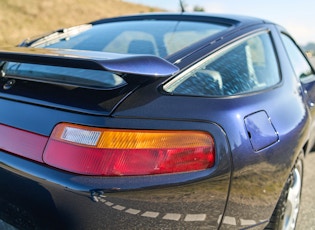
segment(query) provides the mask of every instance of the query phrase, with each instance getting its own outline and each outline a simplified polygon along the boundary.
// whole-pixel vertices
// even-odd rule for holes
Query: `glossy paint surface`
[[[34,216],[32,225],[46,226],[46,222],[54,218],[59,221],[51,228],[60,227],[85,229],[90,228],[92,221],[94,229],[106,226],[109,228],[124,227],[130,222],[134,228],[138,228],[151,226],[152,228],[201,226],[206,225],[216,229],[218,221],[224,210],[228,191],[231,168],[229,154],[224,135],[219,127],[203,123],[168,121],[156,121],[156,128],[188,129],[193,126],[199,129],[213,133],[218,139],[217,152],[227,153],[220,156],[214,168],[197,172],[170,175],[131,177],[90,177],[66,173],[35,163],[26,161],[5,153],[1,152],[1,189],[2,207],[7,207],[1,217],[7,219],[5,215],[10,215],[10,208],[18,207],[30,216]],[[132,128],[135,123],[139,127],[144,127],[152,122],[151,120],[116,119],[106,121],[107,126]],[[21,194],[17,188],[25,186],[29,189],[27,193]],[[49,219],[40,214],[43,209],[51,215]],[[31,204],[35,202],[39,202],[35,207]],[[217,192],[221,198],[217,199]],[[11,181],[16,182],[11,185]],[[13,200],[18,194],[18,198]]]
[[[313,142],[311,133],[313,109],[308,102],[313,92],[313,81],[303,85],[295,75],[279,34],[285,30],[270,23],[257,19],[238,17],[226,17],[186,14],[175,15],[161,14],[135,16],[134,20],[153,19],[151,20],[166,19],[207,21],[232,25],[229,29],[200,41],[165,58],[167,62],[179,69],[179,74],[209,55],[236,41],[250,35],[267,31],[272,39],[281,77],[281,81],[272,87],[259,91],[237,95],[217,97],[173,95],[163,91],[163,85],[170,79],[152,78],[130,83],[119,88],[108,90],[99,90],[76,88],[22,80],[18,79],[10,89],[0,88],[0,123],[10,127],[34,133],[48,138],[56,125],[63,122],[95,127],[121,129],[174,130],[178,131],[193,130],[209,133],[214,138],[216,159],[214,167],[204,170],[191,172],[148,176],[106,177],[86,176],[67,172],[0,150],[0,217],[11,224],[24,229],[42,228],[91,229],[107,228],[112,229],[236,229],[254,226],[258,229],[263,229],[272,214],[291,169],[300,151],[309,148],[307,144]],[[94,23],[108,23],[121,19],[109,19]],[[122,17],[121,21],[129,21],[133,17]],[[6,84],[9,79],[2,79],[1,86]],[[310,91],[307,95],[304,86]]]

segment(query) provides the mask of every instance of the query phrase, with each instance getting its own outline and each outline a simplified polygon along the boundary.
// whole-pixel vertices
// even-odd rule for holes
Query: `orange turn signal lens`
[[[87,175],[102,175],[106,176],[123,175],[146,175],[183,172],[207,169],[213,166],[215,161],[214,140],[208,133],[200,131],[172,131],[138,130],[110,129],[97,128],[63,123],[56,126],[49,140],[44,153],[44,162],[52,166],[71,172]]]

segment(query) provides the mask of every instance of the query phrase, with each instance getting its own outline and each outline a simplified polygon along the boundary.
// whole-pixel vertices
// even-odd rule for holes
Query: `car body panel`
[[[212,136],[215,144],[215,165],[209,169],[182,173],[155,175],[107,177],[82,175],[68,172],[0,150],[0,217],[12,224],[23,229],[45,228],[94,229],[104,228],[109,229],[125,228],[136,229],[228,229],[251,227],[263,229],[268,222],[276,205],[291,170],[301,150],[314,141],[311,134],[314,113],[312,104],[313,82],[302,84],[294,72],[280,37],[281,28],[271,23],[258,19],[236,16],[223,16],[203,14],[145,14],[138,16],[129,16],[113,19],[106,19],[91,23],[93,25],[118,21],[140,20],[183,20],[221,23],[230,27],[163,58],[180,70],[168,78],[142,77],[140,81],[132,81],[113,89],[99,90],[89,88],[58,85],[50,82],[36,82],[25,79],[17,79],[8,87],[0,88],[0,123],[12,128],[26,131],[48,139],[56,125],[65,123],[104,128],[140,130],[185,130],[202,131]],[[255,91],[232,95],[216,96],[178,95],[165,91],[163,86],[211,55],[243,39],[263,32],[270,35],[277,59],[281,81],[271,86]],[[32,41],[24,42],[23,47],[42,43],[40,38]],[[6,87],[11,79],[3,78],[1,84]]]
[[[152,99],[146,103],[142,101],[130,101],[133,97],[126,98],[126,102],[119,107],[113,115],[120,117],[130,116],[135,117],[148,117],[158,113],[161,118],[161,109],[163,114],[177,114],[177,120],[179,114],[190,117],[193,119],[214,121],[221,126],[227,135],[231,149],[234,169],[229,201],[226,213],[227,218],[223,222],[222,228],[227,227],[245,227],[249,225],[266,224],[268,219],[272,212],[286,177],[292,166],[292,160],[298,155],[299,151],[307,141],[309,133],[310,115],[308,109],[305,105],[301,86],[284,57],[279,63],[282,75],[282,82],[271,90],[250,95],[221,98],[198,98],[198,104],[194,97],[186,97],[183,102],[182,97],[169,96],[153,98],[155,94],[151,94]],[[262,110],[266,111],[270,118],[279,138],[271,147],[257,152],[252,148],[244,122],[245,117]],[[237,207],[241,207],[245,210],[251,210],[251,213],[256,213],[255,218],[246,215],[247,211],[241,213]],[[277,43],[277,33],[271,25],[269,30],[274,31],[273,38]],[[143,88],[134,93],[140,95],[147,89]],[[265,30],[267,26],[264,26],[253,31]],[[275,180],[265,180],[271,177]],[[239,37],[245,36],[240,33]],[[200,113],[202,107],[204,112]],[[277,190],[275,184],[279,185]],[[280,49],[280,53],[285,51]],[[296,139],[297,135],[301,139]],[[131,109],[128,105],[132,105]]]
[[[226,132],[229,142],[233,159],[233,179],[231,187],[230,196],[226,215],[236,220],[239,226],[241,219],[248,220],[252,220],[244,223],[251,223],[254,221],[256,225],[262,220],[266,220],[271,215],[275,203],[268,203],[271,201],[276,201],[281,191],[283,181],[292,166],[291,160],[297,153],[297,149],[296,145],[301,145],[295,137],[300,136],[306,139],[308,132],[303,126],[309,123],[307,110],[303,105],[302,99],[298,94],[294,93],[287,95],[283,98],[279,97],[283,88],[276,90],[265,92],[263,98],[258,95],[253,95],[250,97],[242,97],[230,99],[219,99],[221,103],[217,104],[217,99],[203,98],[196,103],[194,98],[185,98],[185,102],[180,98],[166,96],[157,98],[147,103],[143,101],[139,104],[133,101],[126,104],[122,104],[114,115],[121,117],[129,116],[134,117],[144,117],[160,115],[162,110],[163,114],[176,112],[183,115],[176,119],[183,119],[184,116],[192,117],[192,119],[210,120],[214,119],[219,124],[227,124],[221,127]],[[254,151],[248,138],[248,134],[244,122],[244,118],[253,113],[261,110],[263,107],[272,119],[274,126],[278,133],[280,141],[272,145],[272,148],[267,148],[258,152]],[[231,210],[238,210],[230,213],[229,209],[234,202],[237,207],[242,206],[245,211],[250,207],[253,213],[259,213],[255,219],[243,215],[238,208],[231,207]],[[288,99],[288,104],[283,107],[274,105],[283,101]],[[133,104],[133,108],[124,108],[123,105]],[[286,118],[291,121],[292,127],[288,127]],[[199,112],[201,108],[205,109],[201,116]],[[135,107],[137,110],[137,114],[133,113]],[[278,190],[273,184],[278,184]],[[289,115],[283,118],[283,114]],[[283,158],[288,160],[284,163]],[[275,172],[279,173],[275,177]],[[283,153],[278,155],[277,154],[283,151]],[[294,129],[294,135],[291,133]],[[270,98],[269,102],[266,98]],[[257,195],[258,190],[260,195]]]
[[[220,224],[219,217],[223,215],[228,193],[231,169],[231,162],[228,148],[224,133],[220,128],[213,124],[199,122],[196,127],[196,122],[172,121],[158,121],[155,128],[189,129],[193,127],[210,132],[218,138],[217,152],[218,160],[214,168],[204,171],[180,174],[137,177],[94,177],[76,175],[54,170],[38,163],[32,162],[1,152],[1,189],[2,207],[7,207],[0,216],[10,223],[18,225],[12,218],[10,211],[20,216],[23,229],[31,229],[35,226],[53,229],[57,227],[82,229],[91,228],[100,228],[105,225],[109,229],[126,226],[126,223],[132,223],[132,228],[138,228],[152,226],[152,228],[172,228],[180,226],[187,228],[193,226],[206,225],[214,229]],[[105,127],[143,128],[151,124],[153,120],[117,119],[108,119]],[[46,223],[55,217],[60,222],[55,222],[56,226],[47,226]],[[18,207],[24,213],[28,213],[23,220],[23,215],[15,212]],[[20,194],[22,187],[30,189],[25,193]],[[32,206],[34,198],[38,201],[38,206]],[[6,199],[11,201],[18,196],[12,203],[5,203]],[[38,219],[27,219],[33,215]],[[218,193],[222,199],[216,199]],[[43,210],[46,210],[43,217]],[[45,218],[48,214],[49,219]]]

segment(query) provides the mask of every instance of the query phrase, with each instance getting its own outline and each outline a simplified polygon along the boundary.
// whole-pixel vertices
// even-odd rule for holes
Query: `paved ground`
[[[313,152],[307,156],[305,160],[304,182],[303,187],[302,195],[301,208],[300,213],[298,219],[298,224],[296,230],[315,230],[315,192],[314,194],[315,186],[315,167],[314,169],[315,161],[315,152]]]

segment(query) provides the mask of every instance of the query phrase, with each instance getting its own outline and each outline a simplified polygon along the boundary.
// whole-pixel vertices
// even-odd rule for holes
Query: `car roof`
[[[147,13],[121,16],[110,18],[106,18],[91,22],[94,25],[104,23],[117,21],[140,20],[144,20],[148,19],[155,20],[161,20],[196,21],[207,22],[227,24],[231,26],[243,26],[248,25],[265,23],[266,20],[254,17],[241,15],[227,14],[218,14],[202,12],[191,12],[175,13],[161,12],[159,13]]]

